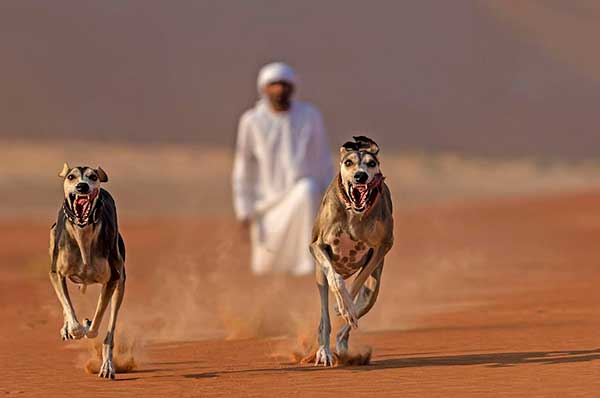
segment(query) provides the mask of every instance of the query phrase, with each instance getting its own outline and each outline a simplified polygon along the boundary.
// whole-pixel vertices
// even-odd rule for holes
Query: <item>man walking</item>
[[[332,178],[332,160],[320,113],[311,104],[291,99],[297,84],[297,75],[288,65],[281,63],[271,63],[261,68],[257,84],[260,97],[255,107],[245,112],[240,118],[233,174],[233,198],[236,217],[244,229],[249,229],[252,246],[252,270],[256,273],[283,272],[299,275],[313,272],[314,264],[308,249],[312,227],[321,197]]]

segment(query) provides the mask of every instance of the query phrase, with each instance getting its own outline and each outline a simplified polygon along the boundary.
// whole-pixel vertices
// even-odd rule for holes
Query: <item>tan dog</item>
[[[329,343],[331,328],[328,304],[328,288],[332,291],[337,303],[336,310],[346,323],[337,334],[336,349],[338,355],[347,354],[350,329],[358,326],[358,320],[372,308],[376,301],[380,286],[384,257],[393,245],[393,228],[392,205],[390,191],[384,182],[377,156],[379,149],[376,143],[367,137],[354,137],[355,142],[346,142],[340,149],[340,173],[333,180],[323,198],[313,231],[313,236],[310,250],[317,263],[316,276],[321,302],[321,315],[318,338],[319,347],[316,354],[315,365],[334,365]],[[349,291],[345,288],[345,280],[358,272]]]
[[[104,314],[110,301],[112,302],[108,332],[104,340],[102,354],[104,359],[98,377],[115,379],[115,370],[112,359],[112,354],[117,315],[123,299],[125,284],[125,246],[118,229],[116,208],[112,196],[99,186],[108,180],[107,174],[100,168],[80,167],[71,168],[65,163],[59,175],[63,180],[64,200],[57,219],[50,232],[50,254],[51,264],[50,279],[63,309],[64,323],[60,333],[63,340],[96,337]],[[68,292],[66,277],[84,289],[89,284],[103,284],[96,311],[92,321],[86,319],[83,325],[78,321]]]

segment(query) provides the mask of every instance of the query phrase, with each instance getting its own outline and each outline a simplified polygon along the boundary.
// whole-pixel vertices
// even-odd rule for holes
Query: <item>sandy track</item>
[[[227,220],[198,219],[191,222],[124,222],[122,226],[128,246],[128,287],[121,324],[122,340],[137,342],[134,354],[140,366],[135,372],[120,375],[115,383],[99,380],[83,371],[83,365],[88,358],[87,342],[64,343],[59,340],[60,309],[46,276],[47,225],[0,224],[1,248],[0,331],[0,393],[39,396],[83,394],[87,396],[137,395],[142,396],[317,396],[348,392],[414,396],[597,396],[600,386],[597,376],[600,372],[600,289],[600,193],[584,193],[533,199],[511,199],[397,211],[397,243],[387,262],[380,299],[372,313],[362,320],[361,330],[353,335],[354,347],[373,347],[373,361],[370,366],[317,369],[292,363],[289,356],[298,346],[296,335],[307,336],[316,327],[317,294],[311,279],[254,278],[245,271],[243,259],[248,247],[231,239],[231,223]],[[74,293],[80,318],[89,317],[98,294],[91,288],[85,296]]]

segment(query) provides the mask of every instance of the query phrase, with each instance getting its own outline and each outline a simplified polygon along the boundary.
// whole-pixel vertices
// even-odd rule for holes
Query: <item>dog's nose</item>
[[[83,194],[87,194],[89,191],[89,185],[86,183],[78,183],[76,186],[77,193],[78,192]]]
[[[368,177],[368,175],[366,172],[360,171],[359,171],[354,176],[355,181],[358,183],[363,184],[367,181]]]

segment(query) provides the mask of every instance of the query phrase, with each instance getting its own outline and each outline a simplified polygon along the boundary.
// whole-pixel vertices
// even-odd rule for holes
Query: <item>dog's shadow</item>
[[[556,364],[584,362],[600,359],[600,349],[595,349],[591,350],[544,351],[491,353],[455,355],[398,358],[385,359],[374,361],[368,366],[352,369],[371,370],[378,370],[394,368],[412,368],[434,366],[462,366],[483,365],[493,368],[514,366],[524,364]]]
[[[390,369],[455,366],[470,366],[483,365],[490,368],[494,368],[514,366],[525,364],[545,364],[549,365],[569,363],[586,362],[600,359],[600,349],[587,350],[543,351],[521,352],[510,352],[452,355],[407,357],[376,360],[365,366],[342,366],[334,368],[335,370],[358,371],[374,371]],[[274,372],[297,372],[328,371],[332,369],[307,365],[301,366],[237,370],[218,372],[198,373],[186,374],[182,377],[199,379],[216,377],[223,374]]]

